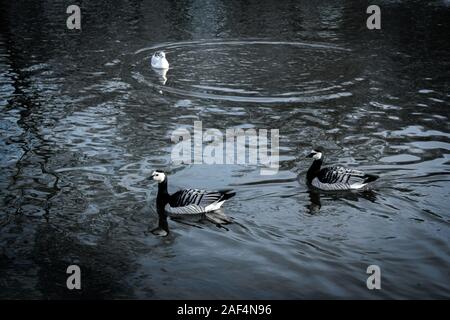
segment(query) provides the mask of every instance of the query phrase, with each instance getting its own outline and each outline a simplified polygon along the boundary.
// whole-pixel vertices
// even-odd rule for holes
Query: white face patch
[[[161,172],[156,172],[155,170],[152,174],[153,178],[153,180],[158,181],[158,183],[160,183],[164,181],[165,179],[165,174]]]
[[[314,151],[317,152],[313,155],[313,159],[316,160],[318,160],[322,158],[322,154],[323,153],[319,152]]]

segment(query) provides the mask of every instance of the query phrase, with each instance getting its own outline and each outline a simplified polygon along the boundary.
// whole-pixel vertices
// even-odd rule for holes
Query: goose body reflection
[[[356,192],[322,192],[316,189],[308,190],[309,200],[311,201],[307,204],[305,206],[308,211],[310,215],[318,214],[322,206],[322,195],[324,198],[325,202],[330,201],[335,201],[339,200],[342,201],[347,201],[356,202],[360,200],[360,199],[364,199],[373,203],[377,200],[376,193],[372,190],[363,190],[365,191],[354,193]],[[320,194],[323,193],[323,195]]]
[[[370,184],[379,178],[377,175],[369,174],[359,170],[350,169],[338,166],[322,168],[323,158],[323,154],[321,150],[315,149],[306,157],[315,159],[314,160],[307,173],[307,183],[318,189],[326,191],[339,191],[362,190],[367,190]]]

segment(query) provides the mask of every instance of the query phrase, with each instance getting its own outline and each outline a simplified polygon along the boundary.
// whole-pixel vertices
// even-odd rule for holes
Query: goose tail
[[[219,190],[219,191],[222,195],[222,199],[221,197],[220,201],[224,201],[229,199],[233,197],[236,193],[232,191],[234,190],[229,189],[225,189],[223,190]]]
[[[377,175],[369,174],[365,174],[364,177],[365,181],[364,179],[364,184],[368,183],[373,182],[379,178],[379,176]]]

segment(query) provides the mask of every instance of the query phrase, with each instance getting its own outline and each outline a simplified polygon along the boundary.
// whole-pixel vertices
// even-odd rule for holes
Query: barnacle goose
[[[378,179],[378,175],[368,174],[361,171],[335,166],[337,167],[331,167],[321,168],[323,161],[323,154],[321,150],[315,149],[306,157],[315,159],[314,160],[307,173],[307,182],[314,187],[318,189],[330,191],[361,190],[366,189],[368,184]]]
[[[217,210],[222,206],[224,202],[236,194],[230,190],[209,191],[196,189],[186,189],[180,190],[170,195],[167,190],[168,180],[166,175],[163,171],[157,170],[153,172],[151,177],[158,182],[157,206],[158,214],[162,215],[166,213],[169,217],[176,218],[180,218],[187,215],[196,215],[203,214]]]
[[[166,58],[166,56],[164,52],[162,51],[157,51],[159,52],[154,53],[151,59],[151,66],[156,69],[167,69],[169,68],[169,64]]]

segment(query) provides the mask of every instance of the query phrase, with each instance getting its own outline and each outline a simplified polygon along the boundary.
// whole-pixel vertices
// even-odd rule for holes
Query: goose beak
[[[314,153],[310,153],[310,154],[305,157],[307,158],[312,158],[315,154]]]

